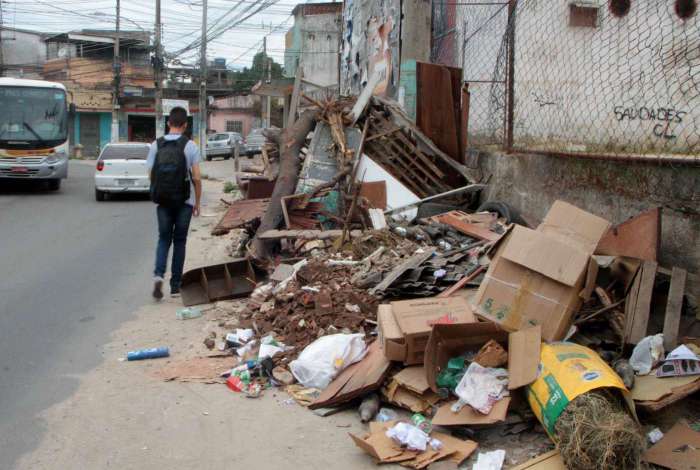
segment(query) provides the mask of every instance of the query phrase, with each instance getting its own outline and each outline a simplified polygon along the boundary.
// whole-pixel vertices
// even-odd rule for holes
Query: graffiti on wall
[[[379,24],[377,17],[372,17],[369,22],[368,33],[369,40],[370,54],[368,58],[368,75],[371,77],[374,73],[379,73],[379,82],[374,91],[374,94],[383,95],[385,94],[392,78],[392,56],[389,44],[389,34],[393,29],[393,23],[391,17],[385,23]]]
[[[649,107],[645,106],[637,107],[631,107],[615,106],[613,111],[618,122],[626,121],[631,122],[636,121],[645,122],[643,121],[655,122],[652,131],[655,136],[659,138],[670,139],[675,139],[674,127],[682,123],[684,118],[688,113],[687,111],[679,110],[672,107]]]

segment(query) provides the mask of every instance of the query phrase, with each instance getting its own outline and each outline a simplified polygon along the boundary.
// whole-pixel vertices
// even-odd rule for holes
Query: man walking
[[[181,107],[174,107],[169,114],[168,123],[171,132],[152,143],[146,163],[150,172],[150,191],[153,202],[157,204],[158,238],[155,262],[153,297],[159,300],[163,297],[163,284],[166,270],[169,248],[173,245],[170,286],[172,296],[177,296],[179,292],[185,258],[187,236],[191,217],[199,215],[201,195],[201,176],[199,164],[201,158],[197,147],[184,133],[187,127],[187,111]]]

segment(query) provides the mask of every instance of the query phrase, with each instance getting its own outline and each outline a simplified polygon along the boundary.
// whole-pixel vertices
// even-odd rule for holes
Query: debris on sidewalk
[[[441,151],[393,101],[366,93],[359,97],[311,99],[283,130],[268,130],[264,176],[248,177],[248,194],[259,198],[233,201],[213,232],[223,235],[235,228],[239,257],[188,271],[183,278],[182,300],[185,307],[236,298],[236,308],[218,309],[217,331],[207,328],[204,348],[219,347],[221,359],[198,358],[165,366],[160,376],[168,380],[225,382],[228,388],[251,399],[281,388],[297,403],[324,417],[349,408],[369,432],[349,434],[353,442],[378,463],[395,463],[418,470],[436,462],[462,464],[482,442],[484,450],[469,461],[475,469],[499,469],[503,467],[560,469],[637,468],[643,460],[668,462],[668,450],[646,452],[646,433],[654,427],[655,413],[673,403],[681,405],[700,389],[700,351],[683,334],[698,336],[686,287],[697,278],[678,267],[659,267],[660,210],[655,209],[614,227],[608,220],[561,200],[554,201],[540,224],[529,224],[504,202],[480,201],[486,185],[455,159]],[[255,192],[255,181],[266,183],[264,194]],[[667,443],[673,432],[667,433],[652,449]],[[191,318],[196,310],[182,310],[181,318]]]

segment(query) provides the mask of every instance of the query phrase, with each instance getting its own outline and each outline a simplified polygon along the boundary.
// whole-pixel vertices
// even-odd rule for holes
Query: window
[[[122,145],[108,144],[104,148],[100,157],[101,160],[128,159],[137,159],[144,160],[147,158],[150,147],[149,145]]]
[[[631,0],[610,0],[609,7],[610,10],[613,15],[619,18],[626,16],[629,12],[631,5]]]
[[[597,24],[598,7],[596,6],[580,3],[570,3],[570,11],[569,26],[574,27],[586,27],[595,28]]]
[[[681,19],[686,20],[693,16],[697,9],[697,0],[676,0],[675,7],[675,12]]]
[[[243,124],[242,121],[226,121],[226,131],[229,132],[235,132],[242,133],[243,128]]]

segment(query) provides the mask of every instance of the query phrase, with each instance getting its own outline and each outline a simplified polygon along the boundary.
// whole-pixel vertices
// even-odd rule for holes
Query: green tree
[[[272,62],[271,69],[271,77],[274,79],[282,78],[283,74],[283,67],[263,52],[259,52],[254,56],[251,68],[247,67],[240,71],[233,72],[232,75],[235,81],[233,87],[235,92],[250,92],[251,89],[258,81],[267,79],[267,61],[269,58]]]

